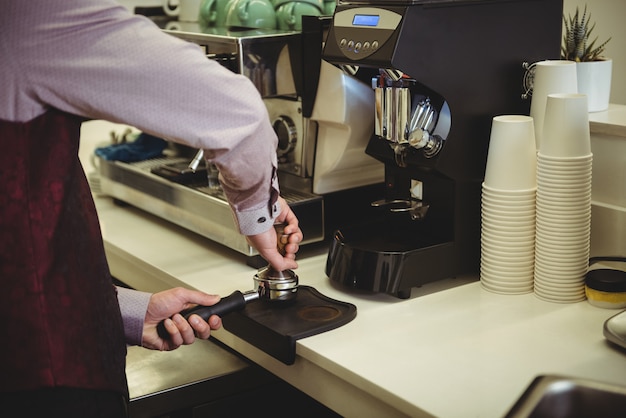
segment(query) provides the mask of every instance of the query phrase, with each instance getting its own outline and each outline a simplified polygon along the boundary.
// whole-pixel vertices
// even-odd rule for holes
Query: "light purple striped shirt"
[[[274,205],[279,189],[276,173],[276,153],[277,139],[269,120],[266,109],[255,87],[246,77],[233,73],[205,57],[199,47],[164,33],[148,19],[132,14],[125,8],[110,0],[2,0],[0,16],[0,92],[0,119],[12,121],[28,121],[42,114],[51,107],[90,118],[128,124],[148,133],[205,150],[205,154],[219,167],[224,190],[233,208],[240,232],[245,235],[253,235],[269,230],[279,209]]]
[[[276,170],[276,153],[277,139],[269,120],[265,106],[253,84],[244,76],[232,73],[213,61],[207,59],[197,46],[165,34],[148,19],[133,14],[112,0],[0,0],[0,119],[17,122],[26,122],[54,108],[89,118],[128,124],[148,133],[205,150],[205,154],[219,167],[224,191],[232,207],[240,232],[245,235],[253,235],[269,230],[281,208],[275,203],[279,192]],[[134,322],[125,322],[129,343],[140,344],[142,327],[149,294],[121,291],[118,295],[126,321],[132,316]]]

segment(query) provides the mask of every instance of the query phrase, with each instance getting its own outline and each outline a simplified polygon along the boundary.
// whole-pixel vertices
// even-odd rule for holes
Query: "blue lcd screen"
[[[355,14],[352,23],[355,26],[364,26],[373,27],[377,26],[380,19],[380,15],[369,15]]]

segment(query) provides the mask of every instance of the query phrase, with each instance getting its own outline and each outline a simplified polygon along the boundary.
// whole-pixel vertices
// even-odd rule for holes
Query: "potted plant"
[[[561,59],[575,61],[577,65],[578,88],[579,92],[588,95],[588,107],[590,112],[606,110],[608,108],[610,92],[612,67],[612,60],[603,56],[606,46],[611,39],[610,37],[599,45],[597,37],[590,41],[592,33],[595,27],[595,22],[590,25],[590,16],[585,5],[584,11],[580,14],[578,6],[574,15],[567,18],[563,17],[564,23],[564,33],[561,51]]]

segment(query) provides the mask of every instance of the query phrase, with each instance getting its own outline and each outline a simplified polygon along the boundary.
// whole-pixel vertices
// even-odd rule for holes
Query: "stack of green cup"
[[[336,5],[336,0],[202,0],[199,16],[200,24],[206,27],[213,27],[261,29],[276,29],[294,31],[302,31],[302,16],[307,15],[314,16],[333,15]]]
[[[271,0],[203,0],[200,9],[199,17],[202,23],[209,27],[217,27],[255,29],[274,29],[277,27],[276,14]]]

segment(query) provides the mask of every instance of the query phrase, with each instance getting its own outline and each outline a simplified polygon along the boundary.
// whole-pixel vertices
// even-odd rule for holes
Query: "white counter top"
[[[589,113],[590,129],[592,134],[601,134],[617,136],[626,138],[626,105],[610,104],[608,109],[606,111]]]
[[[500,417],[511,407],[535,376],[542,374],[560,374],[626,385],[626,352],[609,345],[602,335],[602,322],[618,312],[594,307],[587,303],[557,304],[541,301],[532,295],[506,296],[489,293],[471,278],[437,283],[422,289],[414,289],[411,299],[402,300],[386,295],[370,295],[338,288],[325,276],[326,247],[318,246],[301,250],[298,273],[301,284],[312,286],[327,296],[355,304],[358,310],[356,318],[346,326],[298,341],[296,364],[287,366],[224,330],[214,333],[216,338],[343,415],[363,417],[420,416],[455,417]],[[223,295],[252,288],[254,270],[247,266],[243,256],[137,209],[116,206],[107,198],[96,198],[109,262],[113,275],[137,288],[151,291],[181,285]],[[102,122],[88,122],[84,128],[84,137],[103,130]],[[443,291],[429,293],[437,288],[466,283]]]

